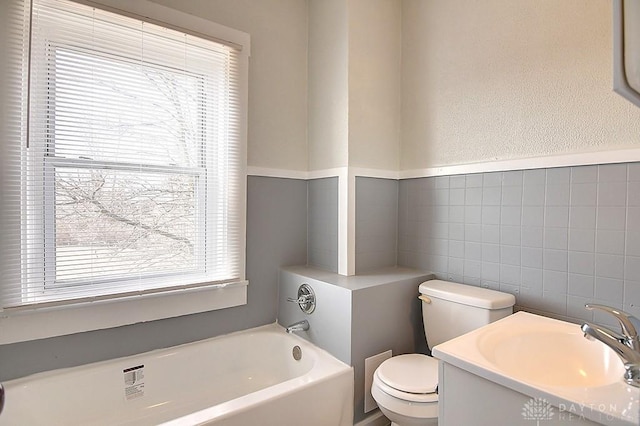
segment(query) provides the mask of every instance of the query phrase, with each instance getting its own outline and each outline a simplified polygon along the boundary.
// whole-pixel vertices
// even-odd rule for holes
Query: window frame
[[[0,310],[0,326],[4,330],[0,335],[0,344],[12,343],[107,328],[225,308],[246,304],[248,283],[245,277],[246,253],[246,149],[248,93],[248,60],[250,52],[250,39],[248,34],[144,0],[133,2],[125,0],[102,0],[98,3],[81,0],[72,1],[102,9],[228,44],[240,49],[238,60],[239,71],[238,96],[240,102],[238,131],[239,135],[241,168],[237,184],[240,188],[237,204],[240,224],[240,276],[237,281],[224,283],[206,282],[191,286],[170,287],[151,291],[133,291],[116,298],[106,297],[93,297],[68,304],[55,303]],[[56,163],[81,165],[82,161],[52,157],[43,159],[47,170],[53,172]],[[52,203],[51,197],[45,197],[45,203]],[[29,38],[29,32],[26,28],[25,35]],[[47,208],[50,215],[52,205]],[[30,0],[25,0],[26,8]]]

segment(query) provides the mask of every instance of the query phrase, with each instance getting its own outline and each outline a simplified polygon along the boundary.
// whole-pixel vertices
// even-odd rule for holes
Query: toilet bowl
[[[383,414],[396,426],[414,426],[437,425],[438,415],[438,360],[424,354],[404,354],[385,360],[374,372],[371,393]],[[422,303],[423,323],[428,344],[432,347],[511,314],[516,300],[513,295],[483,288],[437,280],[423,282],[419,288]]]
[[[436,425],[438,414],[438,396],[437,392],[438,376],[438,361],[423,354],[406,354],[390,358],[375,371],[371,391],[373,396],[384,415],[396,425]]]

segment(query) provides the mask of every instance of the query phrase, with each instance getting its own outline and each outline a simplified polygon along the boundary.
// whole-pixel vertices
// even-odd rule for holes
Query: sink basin
[[[533,384],[558,387],[584,387],[605,386],[622,380],[624,369],[621,360],[609,347],[598,341],[592,341],[585,338],[578,324],[556,324],[551,328],[542,323],[535,323],[518,330],[488,330],[478,336],[478,349],[483,356],[506,374]]]
[[[498,387],[490,387],[502,396],[514,395],[512,402],[517,400],[525,406],[533,401],[546,401],[554,407],[559,420],[584,419],[601,424],[633,426],[640,426],[640,388],[629,386],[623,381],[624,367],[622,361],[609,347],[599,341],[590,341],[584,337],[579,325],[520,311],[514,314],[436,346],[432,350],[433,355],[441,361],[441,371],[444,376],[443,388],[446,388],[447,370],[450,377],[460,378],[460,370],[477,377],[469,385],[483,383],[482,379]],[[483,409],[481,404],[473,408],[477,414]],[[515,410],[515,416],[521,421],[520,410]]]

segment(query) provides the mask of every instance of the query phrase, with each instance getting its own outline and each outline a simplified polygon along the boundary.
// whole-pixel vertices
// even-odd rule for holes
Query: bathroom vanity
[[[626,384],[622,378],[624,370],[622,363],[612,350],[600,342],[585,339],[579,325],[522,312],[510,316],[435,347],[432,354],[439,359],[440,395],[439,425],[443,426],[466,424],[491,424],[530,425],[542,422],[546,425],[591,425],[595,424],[637,426],[640,421],[640,389]]]
[[[446,362],[440,362],[439,370],[440,384],[440,400],[439,425],[487,424],[502,425],[535,425],[537,420],[544,420],[544,425],[595,425],[600,423],[588,420],[581,405],[567,405],[555,406],[543,399],[537,399],[524,390],[520,392],[492,381]]]

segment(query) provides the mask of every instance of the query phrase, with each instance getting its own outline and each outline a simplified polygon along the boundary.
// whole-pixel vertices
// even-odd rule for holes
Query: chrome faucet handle
[[[632,319],[636,321],[638,320],[626,312],[604,305],[596,304],[586,304],[585,308],[589,310],[599,310],[613,315],[618,321],[621,327],[625,340],[625,344],[635,350],[640,352],[640,342],[636,328],[633,323]]]
[[[297,298],[291,297],[287,297],[287,301],[290,302],[301,304],[307,303],[307,302],[313,298],[313,296],[309,295],[301,295]]]
[[[303,283],[298,289],[297,294],[297,298],[291,297],[287,297],[287,302],[297,303],[301,310],[307,314],[311,314],[315,309],[316,305],[316,301],[315,294],[313,290],[309,284]]]

